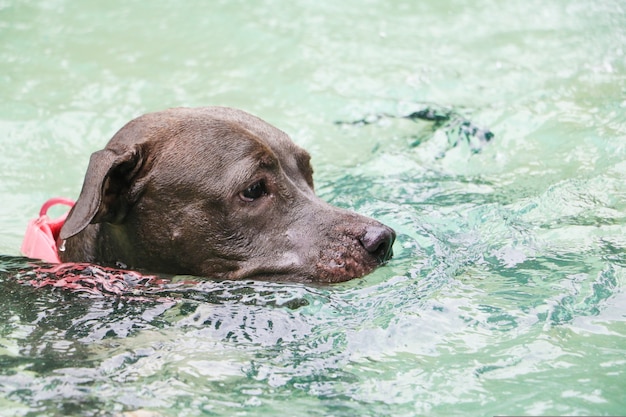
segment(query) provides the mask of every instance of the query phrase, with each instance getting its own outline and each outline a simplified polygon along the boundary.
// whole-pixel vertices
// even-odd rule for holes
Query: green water
[[[248,415],[347,416],[626,415],[626,5],[618,0],[332,1],[148,1],[69,2],[71,1],[0,1],[0,255],[0,303],[0,416],[123,415],[134,411],[153,416]],[[245,109],[280,127],[312,153],[318,193],[329,202],[378,218],[398,231],[394,261],[366,278],[331,287],[260,283],[206,283],[140,299],[85,298],[70,292],[17,285],[13,272],[25,264],[17,256],[26,224],[48,197],[78,195],[90,153],[100,148],[128,120],[145,112],[179,106],[226,105]],[[387,119],[368,125],[336,125],[376,114],[406,114],[429,105],[452,109],[478,126],[490,128],[496,137],[476,154],[464,140],[452,148],[453,134],[428,122]]]

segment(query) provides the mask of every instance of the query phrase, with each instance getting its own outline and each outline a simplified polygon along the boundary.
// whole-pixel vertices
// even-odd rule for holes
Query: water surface
[[[246,415],[359,416],[619,415],[626,413],[626,16],[623,3],[614,0],[366,2],[223,1],[219,2],[115,1],[98,4],[59,1],[0,1],[0,254],[0,353],[0,416],[115,415],[140,411],[159,416]],[[312,153],[318,193],[327,201],[375,217],[398,231],[394,260],[367,278],[329,287],[251,282],[205,282],[132,297],[90,297],[68,291],[19,284],[15,272],[27,264],[17,255],[26,224],[49,196],[77,197],[90,153],[98,149],[127,121],[145,112],[178,106],[225,105],[242,108],[275,124]],[[403,115],[428,107],[447,110],[496,135],[488,144],[468,141],[449,126],[387,117],[370,124],[338,124],[382,114]]]

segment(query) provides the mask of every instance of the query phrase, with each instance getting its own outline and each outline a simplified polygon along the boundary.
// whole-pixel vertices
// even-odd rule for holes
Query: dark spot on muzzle
[[[362,245],[366,250],[369,253],[381,264],[389,260],[393,255],[392,246],[396,237],[395,231],[388,227],[382,225],[378,226],[368,226],[364,235],[359,240]]]

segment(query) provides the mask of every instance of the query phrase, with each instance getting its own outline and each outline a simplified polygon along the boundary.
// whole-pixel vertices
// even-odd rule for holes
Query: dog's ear
[[[89,224],[103,222],[118,223],[123,220],[129,208],[137,196],[130,192],[135,178],[142,166],[144,160],[139,146],[119,152],[109,149],[103,149],[92,154],[79,198],[69,214],[60,232],[60,240],[68,239],[85,229]]]

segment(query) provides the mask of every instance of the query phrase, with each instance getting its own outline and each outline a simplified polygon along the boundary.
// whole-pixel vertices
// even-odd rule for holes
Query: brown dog
[[[338,282],[365,275],[390,258],[395,235],[392,229],[374,220],[327,204],[315,195],[309,154],[294,144],[286,134],[258,118],[239,110],[220,107],[177,108],[144,115],[130,122],[117,132],[104,149],[94,153],[91,157],[80,196],[67,218],[59,236],[60,259],[65,262],[87,262],[108,265],[123,264],[131,268],[173,274],[183,274],[228,279],[254,278],[281,281]]]

